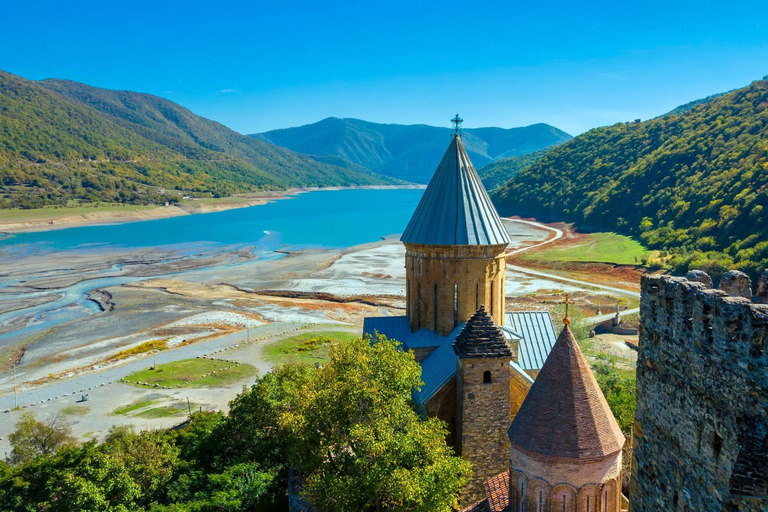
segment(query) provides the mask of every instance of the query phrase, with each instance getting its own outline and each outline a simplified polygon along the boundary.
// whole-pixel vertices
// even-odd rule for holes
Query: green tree
[[[51,454],[64,447],[74,444],[75,440],[71,433],[71,427],[63,417],[57,414],[50,417],[44,422],[37,420],[32,413],[24,413],[16,425],[16,430],[8,436],[12,449],[9,460],[12,464],[16,464],[28,461],[39,455],[46,455]]]
[[[411,398],[412,390],[421,385],[420,369],[412,354],[401,351],[398,343],[382,338],[339,343],[331,349],[331,362],[317,369],[304,366],[288,366],[279,368],[259,380],[252,389],[233,402],[228,428],[244,426],[247,438],[234,438],[235,445],[252,454],[257,447],[267,447],[267,452],[280,453],[304,479],[303,490],[310,501],[321,510],[348,511],[386,510],[431,511],[451,510],[457,506],[457,494],[471,472],[468,463],[457,457],[445,443],[446,427],[436,419],[422,419],[415,412]]]

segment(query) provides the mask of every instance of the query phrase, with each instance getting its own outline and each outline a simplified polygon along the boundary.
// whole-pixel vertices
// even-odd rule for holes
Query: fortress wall
[[[637,375],[637,410],[634,431],[634,454],[632,462],[631,508],[634,512],[748,510],[768,511],[768,361],[768,306],[764,299],[729,296],[725,291],[707,289],[706,284],[668,276],[644,276],[642,282],[640,342]]]

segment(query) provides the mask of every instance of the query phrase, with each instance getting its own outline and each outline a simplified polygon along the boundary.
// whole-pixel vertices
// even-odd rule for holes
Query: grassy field
[[[347,341],[360,337],[355,333],[336,331],[325,331],[306,333],[284,339],[265,347],[263,354],[266,360],[278,365],[323,362],[328,361],[330,344],[337,341]]]
[[[147,418],[160,418],[185,415],[189,414],[190,408],[194,412],[197,408],[196,404],[191,404],[190,406],[184,401],[178,401],[171,404],[142,410],[135,414],[136,417]]]
[[[170,404],[154,406],[163,398],[156,395],[152,397],[138,400],[126,405],[117,408],[110,414],[144,418],[159,418],[184,415],[188,414],[190,406],[194,410],[198,409],[199,404],[189,404],[185,401],[181,400],[177,400]]]
[[[123,406],[121,406],[113,410],[111,414],[116,415],[127,415],[137,410],[141,409],[146,408],[157,402],[160,398],[148,398],[146,399],[142,399]]]
[[[166,387],[221,387],[253,377],[257,375],[257,369],[251,365],[245,364],[235,365],[228,362],[201,358],[182,360],[157,366],[155,369],[148,369],[137,372],[125,378],[125,382],[135,384],[141,382],[154,386],[155,384]]]
[[[73,405],[69,405],[71,406],[64,407],[60,412],[65,415],[70,416],[83,416],[87,414],[91,411],[91,408],[87,406]]]
[[[150,210],[159,206],[130,205],[118,204],[102,204],[98,205],[82,205],[63,207],[50,207],[27,209],[4,209],[0,210],[0,222],[21,222],[39,220],[54,220],[65,216],[78,215],[103,212],[126,212],[146,210]]]
[[[649,256],[649,251],[637,241],[629,237],[608,232],[584,234],[572,244],[562,245],[546,246],[540,250],[527,251],[519,257],[524,260],[533,260],[543,262],[555,261],[576,262],[595,262],[628,265],[641,265],[644,257]]]

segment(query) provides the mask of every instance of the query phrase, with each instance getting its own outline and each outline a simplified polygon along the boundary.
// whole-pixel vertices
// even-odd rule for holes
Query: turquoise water
[[[126,247],[144,247],[195,243],[238,244],[254,244],[262,248],[275,248],[281,246],[301,246],[346,247],[376,240],[383,236],[402,232],[423,193],[421,189],[370,190],[354,189],[348,190],[320,191],[295,195],[293,199],[281,200],[263,205],[219,212],[113,225],[79,227],[45,232],[17,234],[0,241],[0,248],[11,249],[57,250],[64,250],[97,246]]]

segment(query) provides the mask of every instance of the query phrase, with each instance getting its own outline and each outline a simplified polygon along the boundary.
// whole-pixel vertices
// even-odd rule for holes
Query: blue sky
[[[361,118],[375,122],[446,125],[452,114],[459,111],[467,127],[490,126],[513,127],[544,121],[575,134],[597,126],[658,115],[691,100],[742,86],[768,74],[768,2],[752,0],[704,2],[667,0],[566,2],[472,1],[367,1],[185,2],[143,1],[116,2],[15,0],[4,4],[0,13],[0,69],[33,79],[66,78],[101,87],[141,91],[165,97],[245,134],[314,122],[329,116]]]

